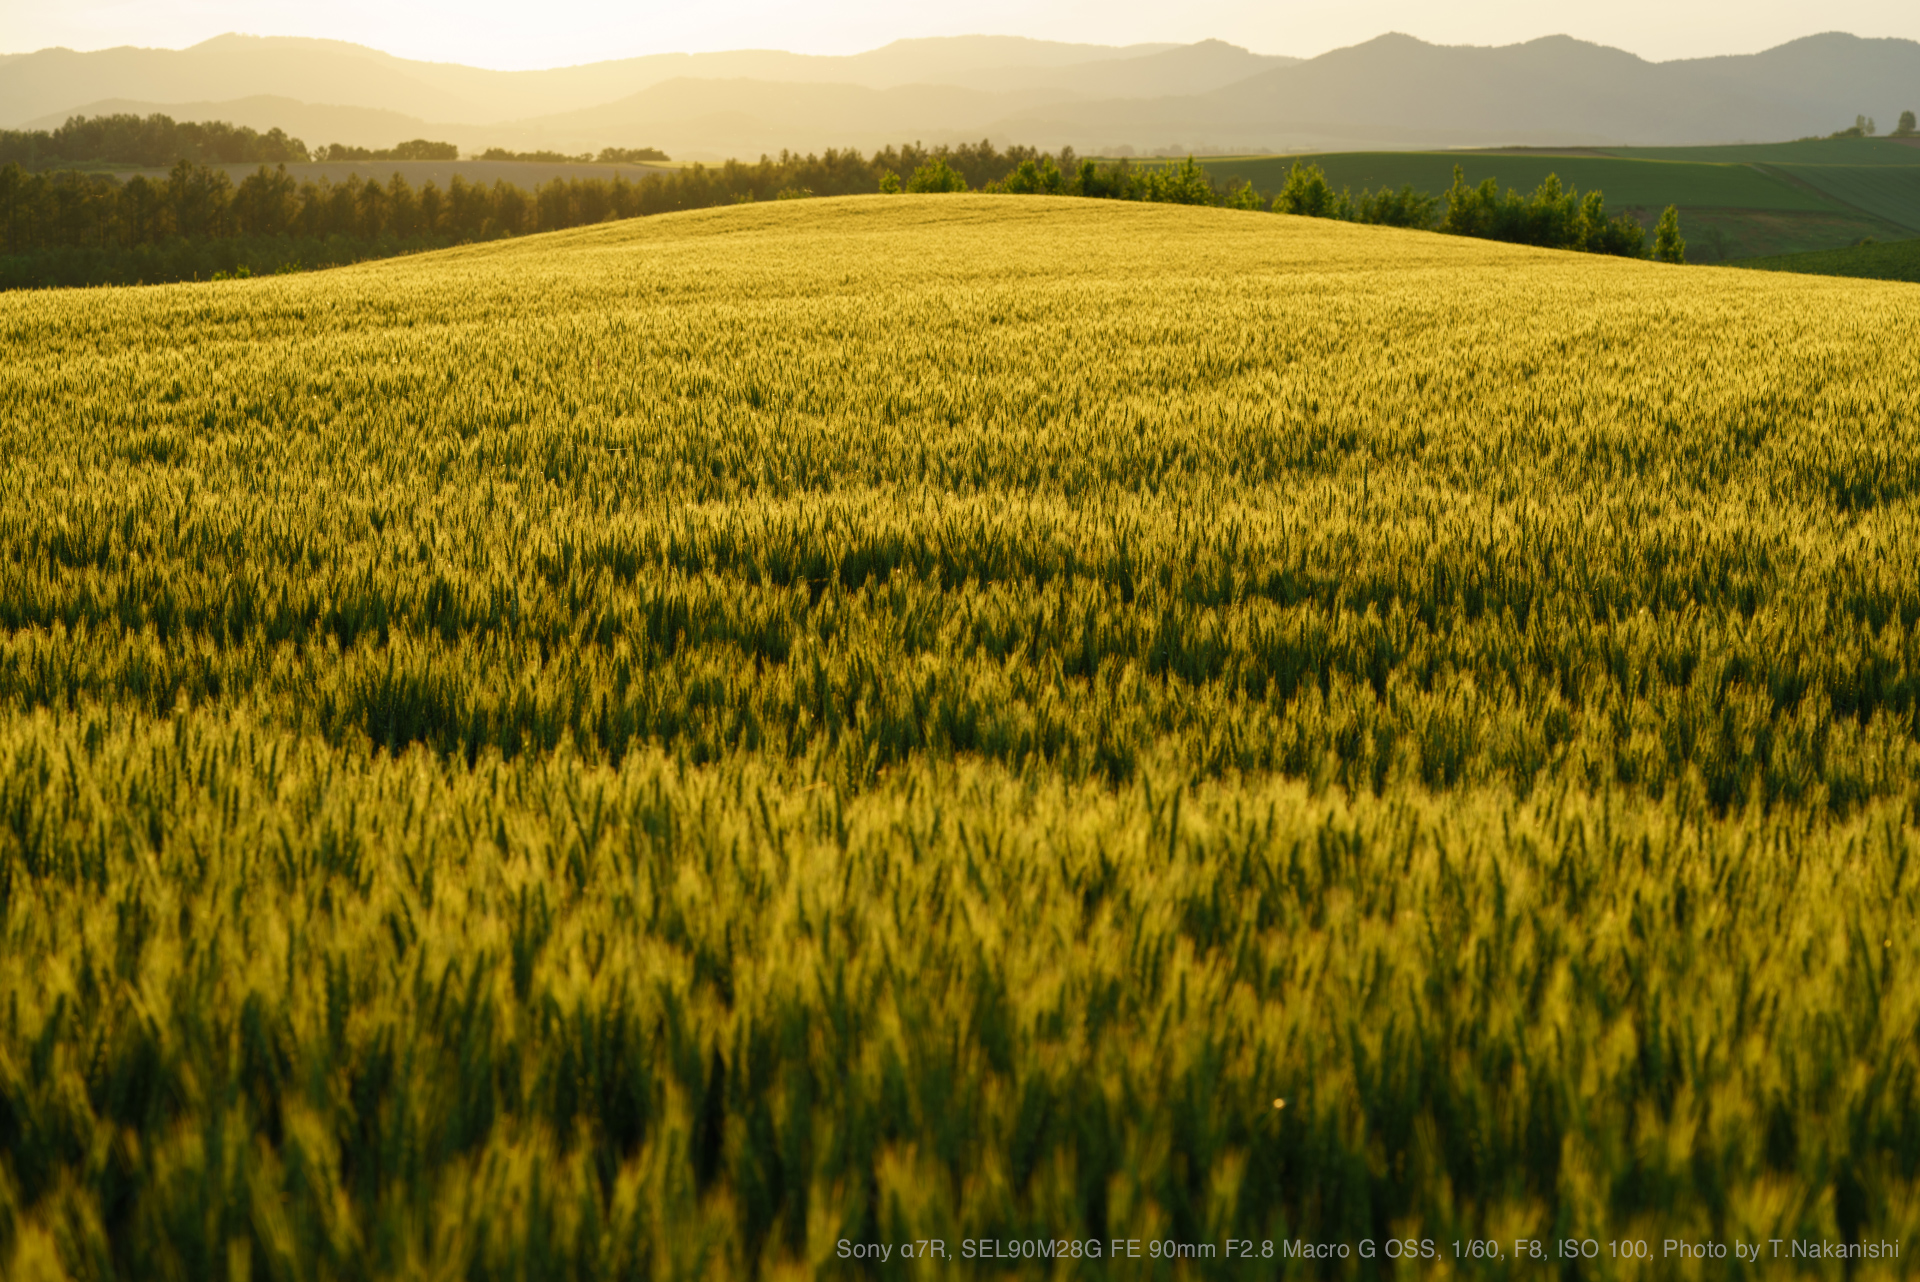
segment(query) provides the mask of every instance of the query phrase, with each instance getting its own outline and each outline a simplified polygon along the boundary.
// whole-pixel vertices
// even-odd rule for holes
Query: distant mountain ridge
[[[484,125],[601,105],[671,79],[752,79],[798,83],[845,83],[880,89],[915,83],[957,83],[968,74],[1072,66],[1167,52],[1175,45],[1102,46],[988,36],[903,40],[854,56],[818,56],[760,49],[701,54],[659,54],[539,71],[501,71],[404,59],[365,47],[336,41],[227,34],[180,51],[126,47],[83,53],[57,48],[13,57],[0,65],[0,128],[72,112],[88,103],[113,98],[159,102],[216,101],[268,95],[394,111],[430,120]]]
[[[1222,42],[1114,47],[983,36],[902,41],[854,56],[826,57],[771,51],[654,55],[537,72],[504,72],[402,59],[343,42],[224,36],[187,50],[44,51],[0,59],[0,124],[43,126],[105,109],[164,110],[178,119],[219,118],[263,129],[276,123],[310,142],[382,146],[422,133],[475,149],[491,145],[571,151],[652,144],[683,158],[988,138],[1085,151],[1393,149],[1515,145],[1660,145],[1775,140],[1829,132],[1866,113],[1889,128],[1901,110],[1920,109],[1920,42],[1822,33],[1755,54],[1660,62],[1560,35],[1501,47],[1439,46],[1393,33],[1305,61],[1259,54]]]
[[[1127,123],[1136,131],[1176,125],[1221,146],[1315,147],[1336,139],[1357,146],[1663,144],[1770,140],[1830,132],[1866,112],[1890,128],[1898,112],[1920,101],[1920,43],[1904,40],[1867,40],[1838,33],[1809,37],[1754,55],[1653,63],[1619,50],[1558,36],[1502,47],[1436,46],[1396,33],[1176,102],[1147,104],[1083,103],[1000,122],[1004,129],[1073,132]]]

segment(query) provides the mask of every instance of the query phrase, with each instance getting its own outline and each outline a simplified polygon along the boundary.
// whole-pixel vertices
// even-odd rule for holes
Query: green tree
[[[235,228],[242,235],[281,235],[287,232],[293,221],[298,202],[298,186],[282,165],[271,171],[263,164],[257,172],[241,181],[230,204]],[[123,205],[132,189],[130,184],[122,196]]]
[[[418,203],[414,191],[401,174],[395,172],[388,185],[388,230],[391,235],[403,238],[415,236],[419,231]]]
[[[1263,209],[1264,203],[1250,182],[1244,181],[1231,189],[1223,201],[1223,205],[1228,208],[1249,211],[1259,211]]]
[[[459,159],[457,145],[448,142],[419,139],[415,139],[402,142],[376,158],[399,160],[448,161]]]
[[[1447,209],[1441,223],[1441,230],[1450,234],[1507,240],[1502,230],[1505,208],[1501,199],[1497,181],[1490,177],[1476,187],[1467,183],[1462,165],[1455,165],[1452,186],[1445,195]],[[1518,203],[1517,193],[1509,193],[1511,203]]]
[[[1550,173],[1533,194],[1529,203],[1528,243],[1547,248],[1578,249],[1583,246],[1585,235],[1583,212],[1575,191],[1563,187],[1556,173]]]
[[[942,193],[968,191],[969,187],[965,178],[941,157],[935,157],[917,168],[908,179],[906,186],[907,192]]]
[[[167,183],[167,198],[174,230],[180,235],[189,239],[211,238],[224,233],[233,185],[225,171],[196,165],[183,159],[172,168]]]
[[[1062,194],[1067,183],[1058,166],[1050,156],[1042,156],[1038,162],[1031,158],[1023,160],[1003,181],[1002,189],[1011,194]]]
[[[140,175],[134,175],[123,188],[118,202],[122,243],[129,246],[156,244],[166,239],[171,230],[170,211],[164,187]]]
[[[1178,169],[1156,170],[1148,172],[1144,196],[1147,201],[1188,205],[1215,205],[1219,199],[1206,172],[1190,155]]]
[[[1670,205],[1663,212],[1656,227],[1653,254],[1654,260],[1666,263],[1681,264],[1685,262],[1685,242],[1681,237],[1678,213],[1676,207]]]
[[[1342,218],[1350,216],[1349,202],[1343,194],[1335,194],[1319,165],[1296,160],[1290,168],[1286,182],[1272,204],[1272,212],[1324,218]]]
[[[671,159],[665,152],[653,147],[631,148],[616,148],[608,147],[602,149],[596,158],[598,164],[664,162]]]
[[[1116,164],[1103,167],[1090,158],[1081,162],[1075,186],[1077,194],[1091,198],[1120,199],[1124,200],[1139,199],[1141,195],[1141,181],[1128,160],[1123,158]]]
[[[879,191],[884,194],[897,194],[902,190],[899,176],[888,170],[882,176],[879,183]]]
[[[420,195],[419,202],[418,231],[430,235],[442,230],[445,208],[442,195],[437,186],[430,181]]]
[[[1363,190],[1354,205],[1354,219],[1362,223],[1417,229],[1430,229],[1434,223],[1441,198],[1429,193],[1417,192],[1409,183],[1396,192],[1383,186],[1377,193]]]
[[[1904,137],[1914,135],[1917,127],[1915,111],[1907,110],[1901,113],[1894,136]]]
[[[388,228],[389,208],[386,191],[378,181],[370,179],[360,188],[358,225],[354,229],[359,235],[368,239],[376,239],[385,234]]]

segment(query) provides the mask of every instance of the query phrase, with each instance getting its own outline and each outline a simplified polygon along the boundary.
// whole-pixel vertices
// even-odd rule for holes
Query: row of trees
[[[1852,126],[1837,130],[1825,137],[1833,139],[1874,137],[1878,132],[1877,122],[1870,116],[1859,114]],[[1919,131],[1916,127],[1916,115],[1912,110],[1902,111],[1891,137],[1899,138],[1912,137]],[[1799,141],[1819,141],[1817,135]]]
[[[103,163],[164,167],[183,159],[202,164],[272,164],[305,162],[311,153],[305,144],[276,127],[263,134],[247,127],[221,122],[177,122],[160,113],[145,117],[126,113],[89,117],[74,116],[53,130],[0,130],[0,165],[15,164],[30,170]]]
[[[1441,231],[1446,233],[1543,247],[1641,258],[1649,253],[1645,228],[1630,212],[1608,217],[1603,192],[1594,189],[1583,196],[1551,173],[1529,197],[1509,188],[1503,194],[1496,179],[1489,178],[1476,186],[1468,183],[1461,165],[1454,168],[1453,183],[1443,197],[1419,192],[1408,186],[1398,190],[1363,191],[1357,199],[1348,190],[1334,191],[1317,164],[1295,162],[1272,207],[1275,212]],[[1663,213],[1655,232],[1652,256],[1661,261],[1684,262],[1684,242],[1680,237],[1677,210],[1671,206]]]
[[[387,180],[298,180],[282,166],[262,167],[236,184],[222,168],[182,160],[162,179],[64,171],[30,171],[16,163],[0,168],[0,254],[19,255],[64,248],[111,249],[183,240],[263,237],[438,238],[454,242],[545,231],[602,221],[792,195],[873,193],[884,175],[912,181],[919,190],[972,188],[969,176],[997,170],[996,177],[1035,155],[1032,151],[995,152],[985,143],[961,148],[892,147],[868,159],[853,151],[762,159],[756,164],[695,165],[669,174],[551,181],[531,189],[508,183],[476,184],[456,174],[444,188],[432,182],[416,187],[397,173]],[[951,175],[945,187],[931,186],[921,170]]]
[[[319,162],[367,161],[453,161],[459,158],[458,148],[454,143],[415,138],[386,149],[371,149],[334,143],[312,152],[312,160]]]
[[[478,158],[485,161],[510,161],[556,163],[635,164],[667,162],[671,158],[663,151],[654,147],[632,148],[603,148],[597,154],[592,151],[572,154],[549,150],[517,151],[499,147],[491,147]]]
[[[1414,191],[1334,192],[1317,166],[1296,163],[1271,203],[1246,182],[1221,190],[1191,157],[1181,165],[1138,167],[1016,147],[1001,151],[984,142],[957,147],[893,146],[866,158],[854,150],[773,157],[645,176],[554,180],[530,189],[503,182],[479,185],[456,175],[444,188],[432,182],[416,187],[397,173],[387,180],[298,180],[283,167],[262,167],[236,184],[223,169],[181,160],[164,179],[29,170],[16,163],[0,169],[0,282],[11,285],[99,283],[176,279],[218,263],[221,270],[269,269],[298,261],[309,265],[745,201],[892,191],[988,191],[1232,207],[1418,228],[1592,252],[1644,255],[1645,233],[1630,215],[1607,219],[1602,194],[1565,191],[1554,177],[1527,199],[1490,181],[1469,187],[1460,170],[1444,198]],[[1656,236],[1656,256],[1679,260],[1678,217],[1668,210],[1669,231]],[[217,255],[180,246],[225,245]]]
[[[456,144],[416,138],[389,148],[373,149],[336,143],[312,148],[276,127],[264,134],[225,122],[177,122],[163,114],[139,115],[123,113],[91,117],[75,116],[53,130],[0,130],[0,165],[17,164],[28,170],[47,170],[73,166],[111,164],[163,168],[182,160],[205,165],[361,161],[451,161],[460,158]],[[488,149],[482,159],[631,164],[668,161],[668,156],[655,147],[603,149],[597,154],[571,155],[548,151],[514,152],[501,148]]]
[[[1545,247],[1631,257],[1643,257],[1647,251],[1645,230],[1638,220],[1628,213],[1608,218],[1603,193],[1596,188],[1582,198],[1575,188],[1563,188],[1557,175],[1550,174],[1528,198],[1509,188],[1503,195],[1496,180],[1489,178],[1476,187],[1468,185],[1462,167],[1456,166],[1439,229],[1449,233]],[[1677,237],[1677,211],[1669,207],[1662,220],[1672,222]],[[1675,253],[1663,250],[1663,256],[1676,262]]]
[[[1135,169],[1126,161],[1103,167],[1087,159],[1072,173],[1045,156],[1022,159],[1004,179],[985,185],[987,190],[1023,194],[1054,194],[1192,204],[1210,204],[1372,224],[1431,230],[1543,247],[1637,257],[1648,254],[1645,228],[1628,212],[1608,218],[1603,192],[1595,190],[1582,196],[1551,174],[1531,196],[1501,190],[1494,179],[1470,186],[1461,167],[1455,166],[1453,186],[1443,196],[1417,191],[1410,185],[1373,191],[1334,190],[1318,164],[1296,161],[1270,205],[1246,182],[1220,191],[1191,157],[1178,167]],[[1652,255],[1665,261],[1682,261],[1685,244],[1679,239],[1677,210],[1668,208],[1657,231]],[[959,190],[931,168],[905,184],[907,190]],[[883,178],[883,191],[894,188]]]

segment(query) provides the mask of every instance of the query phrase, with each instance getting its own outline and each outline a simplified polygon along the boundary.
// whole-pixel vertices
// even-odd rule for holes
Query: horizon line
[[[903,37],[848,53],[807,53],[767,46],[743,46],[718,49],[663,50],[540,67],[507,68],[443,59],[413,57],[350,40],[309,35],[273,35],[229,30],[179,47],[117,43],[83,50],[60,44],[22,51],[0,51],[0,58],[10,60],[50,53],[85,55],[123,51],[184,53],[227,39],[295,42],[343,46],[402,61],[509,74],[529,74],[569,70],[656,57],[694,57],[757,53],[826,60],[863,57],[899,45],[978,39],[1004,39],[1051,45],[1080,45],[1090,48],[1120,50],[1156,45],[1166,46],[1162,53],[1216,41],[1261,57],[1290,57],[1302,63],[1397,36],[1436,49],[1501,50],[1560,40],[1625,54],[1652,65],[1705,61],[1726,57],[1753,57],[1805,41],[1836,35],[1863,42],[1920,43],[1913,38],[1896,36],[1860,36],[1844,30],[1832,29],[1810,33],[1744,53],[1721,53],[1660,60],[1648,58],[1631,50],[1558,31],[1503,44],[1442,43],[1393,29],[1351,44],[1333,46],[1311,55],[1262,52],[1215,36],[1193,41],[1139,41],[1124,45],[980,32],[946,36]]]

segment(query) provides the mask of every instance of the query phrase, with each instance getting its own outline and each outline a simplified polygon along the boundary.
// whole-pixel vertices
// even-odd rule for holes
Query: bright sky
[[[901,37],[990,33],[1113,44],[1219,38],[1263,52],[1309,56],[1396,29],[1441,44],[1505,44],[1562,32],[1656,59],[1753,52],[1805,35],[1840,29],[1857,35],[1920,38],[1920,8],[1910,0],[1615,0],[1602,4],[1545,4],[1537,0],[1185,0],[975,0],[962,4],[908,6],[889,0],[542,0],[328,0],[0,0],[0,52],[24,52],[57,44],[84,50],[127,44],[179,48],[227,31],[339,38],[410,57],[501,68],[557,66],[646,53],[759,47],[818,53],[855,53]]]

